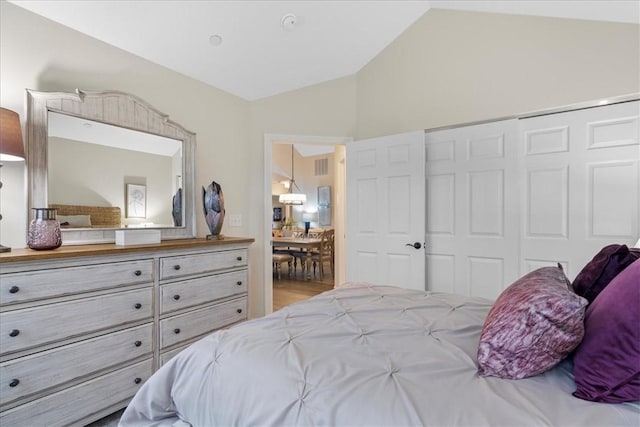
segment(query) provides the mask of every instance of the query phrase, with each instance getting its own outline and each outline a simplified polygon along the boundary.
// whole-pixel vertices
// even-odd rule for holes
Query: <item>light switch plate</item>
[[[230,214],[229,217],[229,225],[233,227],[241,227],[242,225],[242,218],[241,214]]]

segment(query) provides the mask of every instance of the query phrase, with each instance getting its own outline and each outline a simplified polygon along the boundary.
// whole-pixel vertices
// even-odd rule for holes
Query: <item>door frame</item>
[[[318,136],[283,134],[272,134],[266,133],[263,138],[264,142],[264,178],[263,182],[264,204],[263,231],[263,238],[266,245],[263,262],[264,292],[264,309],[265,315],[273,312],[273,286],[271,249],[272,215],[272,188],[271,184],[272,164],[272,145],[278,143],[324,145],[345,146],[354,139],[350,137]],[[334,192],[336,199],[336,205],[342,206],[341,212],[335,212],[334,221],[336,231],[335,246],[335,269],[334,276],[337,283],[344,281],[345,273],[345,245],[344,241],[346,220],[345,202],[346,178],[339,179],[336,175],[335,180],[336,188]],[[345,167],[344,173],[346,176],[346,162],[344,162]]]

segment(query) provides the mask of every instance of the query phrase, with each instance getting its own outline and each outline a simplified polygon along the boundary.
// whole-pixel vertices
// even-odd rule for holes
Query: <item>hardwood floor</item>
[[[291,277],[288,277],[286,264],[283,267],[280,280],[274,273],[273,280],[273,310],[275,311],[285,306],[296,302],[305,300],[313,296],[334,288],[334,279],[331,275],[327,265],[325,263],[325,275],[321,281],[318,274],[312,276],[312,280],[308,281],[303,277],[301,269],[297,268],[297,275],[293,271]]]

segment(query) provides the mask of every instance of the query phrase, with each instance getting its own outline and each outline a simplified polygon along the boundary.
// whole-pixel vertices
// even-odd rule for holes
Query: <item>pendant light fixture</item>
[[[299,191],[299,187],[295,184],[294,169],[294,146],[292,143],[291,148],[291,161],[292,165],[291,172],[291,178],[289,182],[289,192],[279,195],[279,202],[288,205],[303,205],[306,201],[306,195],[301,193],[293,193],[294,185]]]

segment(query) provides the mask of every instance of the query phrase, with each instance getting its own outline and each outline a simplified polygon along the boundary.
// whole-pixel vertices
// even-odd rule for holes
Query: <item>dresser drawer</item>
[[[152,287],[75,300],[43,306],[0,313],[0,348],[3,354],[9,353],[76,336],[86,333],[100,330],[138,320],[152,318]]]
[[[100,289],[132,284],[149,282],[153,281],[153,260],[138,260],[140,261],[123,262],[43,270],[27,272],[4,274],[0,275],[0,304],[7,304],[34,300],[95,290]]]
[[[246,270],[232,272],[192,279],[160,286],[160,309],[161,313],[165,313],[192,306],[208,302],[233,295],[247,292],[247,280],[248,274]]]
[[[88,340],[60,347],[0,364],[0,406],[48,388],[56,386],[92,373],[152,353],[152,323],[105,335]]]
[[[160,320],[160,348],[162,349],[223,327],[236,322],[246,319],[247,305],[247,298],[239,298],[239,299],[200,309],[187,313]]]
[[[190,344],[189,344],[164,352],[160,354],[160,366],[162,366],[165,364],[174,357],[184,350],[189,347]]]
[[[240,250],[222,251],[160,258],[160,280],[163,280],[191,275],[202,274],[224,269],[242,267],[247,266],[247,249],[238,249]]]
[[[0,414],[0,426],[62,426],[76,422],[102,409],[123,402],[123,408],[146,380],[150,377],[152,370],[152,360],[144,361],[67,389],[17,407]]]

